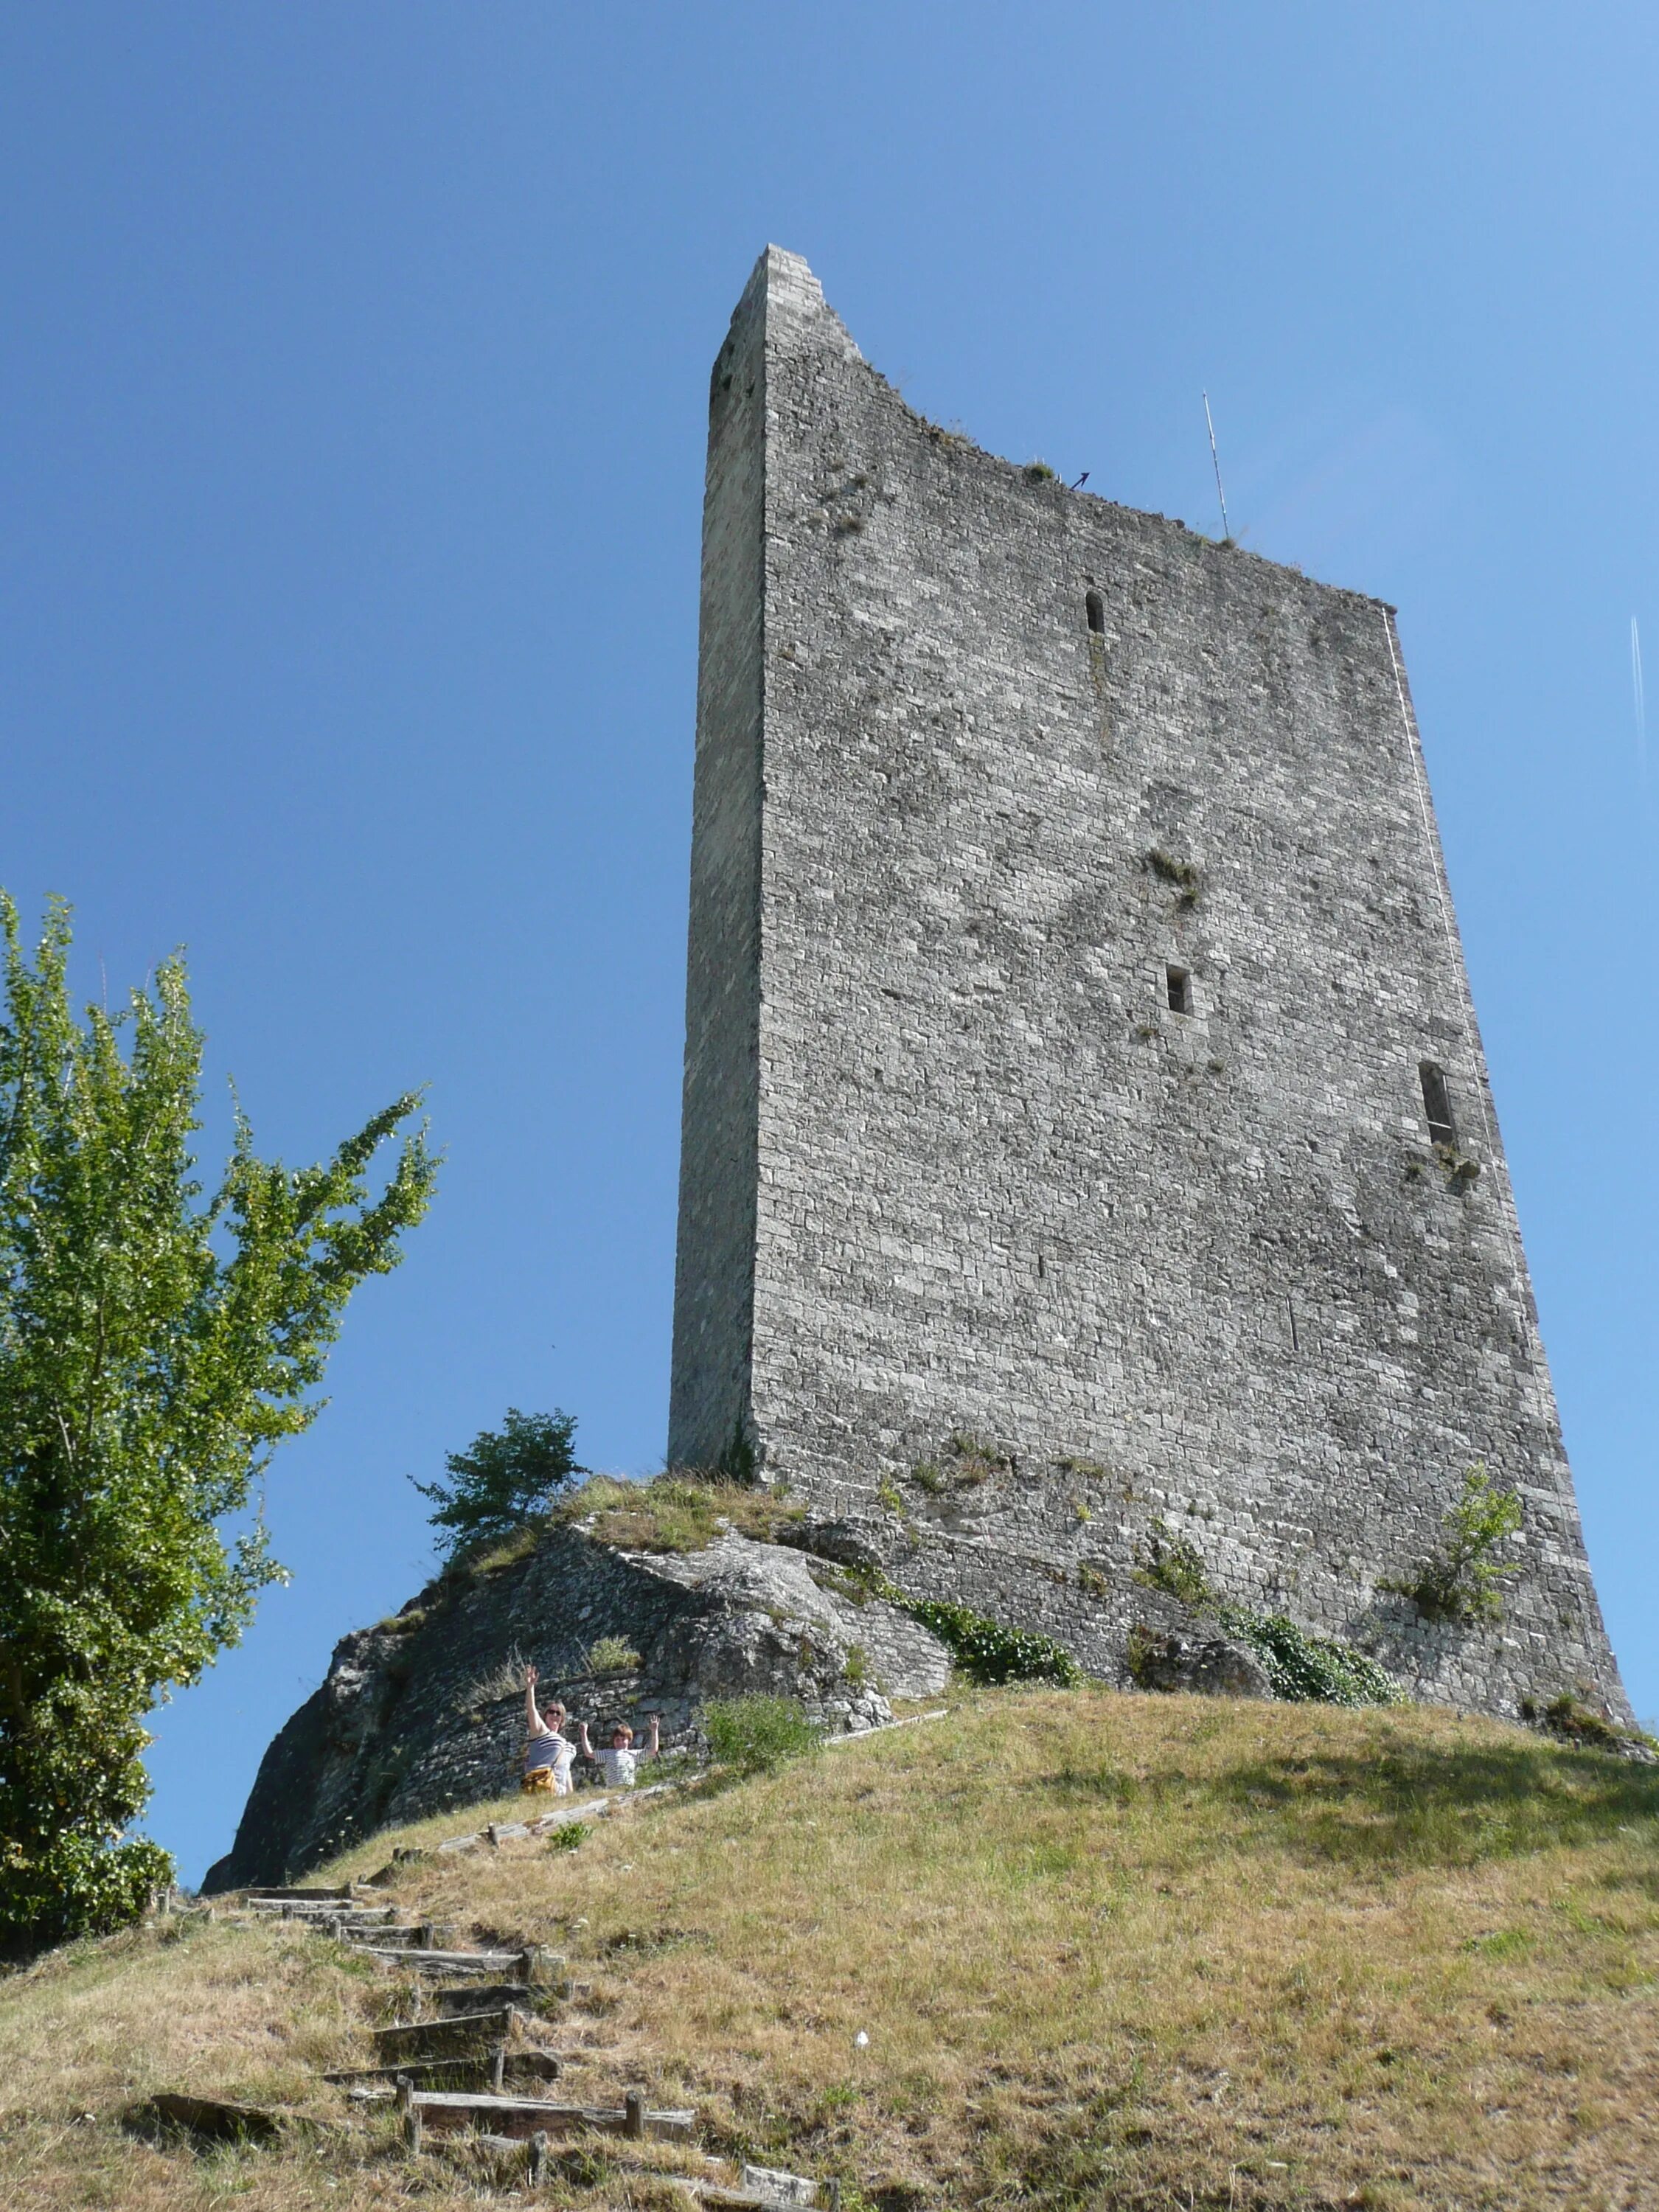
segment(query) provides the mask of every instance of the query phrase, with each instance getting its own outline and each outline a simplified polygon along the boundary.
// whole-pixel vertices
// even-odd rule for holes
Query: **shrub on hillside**
[[[1064,1646],[1041,1634],[1009,1629],[960,1605],[945,1601],[910,1599],[896,1591],[883,1591],[949,1648],[958,1670],[976,1684],[996,1685],[1018,1680],[1048,1680],[1066,1686],[1077,1686],[1085,1678],[1078,1662]]]
[[[1304,1631],[1282,1614],[1261,1615],[1239,1608],[1224,1608],[1220,1618],[1226,1631],[1255,1653],[1276,1697],[1285,1701],[1328,1703],[1341,1706],[1397,1705],[1411,1702],[1399,1683],[1379,1664],[1346,1642]]]
[[[823,1733],[797,1702],[785,1698],[757,1694],[708,1701],[703,1711],[703,1724],[714,1761],[744,1776],[772,1771],[787,1760],[819,1749]]]

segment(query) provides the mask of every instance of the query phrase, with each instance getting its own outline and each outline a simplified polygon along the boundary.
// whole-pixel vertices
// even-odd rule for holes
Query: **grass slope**
[[[581,1989],[552,2033],[576,2097],[610,2100],[635,2080],[703,2114],[707,2147],[847,2179],[874,2205],[1625,2208],[1659,2203],[1655,2051],[1659,1966],[1659,1775],[1442,1711],[1348,1711],[1088,1692],[987,1692],[965,1698],[947,1720],[854,1746],[740,1785],[638,1805],[569,1851],[528,1842],[410,1867],[397,1894],[471,1936],[545,1941],[569,1952]],[[477,2203],[478,2179],[439,2158],[410,2165],[382,2130],[307,2149],[196,2159],[129,2142],[115,2122],[129,2098],[164,2086],[294,2100],[339,2117],[308,2069],[352,2055],[354,2022],[386,2016],[390,1990],[315,1937],[216,1924],[170,1941],[140,1934],[64,1953],[0,1986],[0,2197],[15,2207],[206,2208],[233,2192],[251,2207]],[[596,2154],[546,2201],[598,2205],[667,2203],[661,2183]],[[338,1862],[337,1875],[366,1873],[388,1856],[386,1837]],[[453,1815],[395,1838],[429,1842],[460,1826]]]

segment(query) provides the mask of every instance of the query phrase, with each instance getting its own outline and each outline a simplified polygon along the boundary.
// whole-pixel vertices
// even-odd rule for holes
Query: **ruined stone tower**
[[[714,368],[705,511],[682,1174],[669,1455],[681,1464],[748,1459],[869,1536],[900,1580],[1050,1631],[1109,1672],[1147,1594],[1133,1573],[1159,1525],[1194,1544],[1223,1594],[1366,1642],[1424,1693],[1504,1711],[1577,1686],[1628,1714],[1592,1587],[1390,608],[999,459],[920,418],[862,358],[803,262],[773,247],[759,260]],[[1431,1620],[1384,1583],[1413,1575],[1474,1460],[1519,1492],[1526,1515],[1503,1623],[1490,1630]]]

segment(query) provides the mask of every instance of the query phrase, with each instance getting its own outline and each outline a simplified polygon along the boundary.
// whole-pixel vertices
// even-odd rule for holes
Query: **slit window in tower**
[[[1455,1142],[1455,1129],[1446,1079],[1443,1070],[1436,1062],[1424,1061],[1419,1066],[1425,1108],[1431,1141],[1437,1145],[1450,1145]]]
[[[1090,589],[1085,595],[1085,610],[1088,629],[1093,634],[1104,635],[1104,606],[1103,594],[1097,589]]]
[[[1170,1011],[1190,1015],[1193,1011],[1192,980],[1189,970],[1170,964],[1166,969],[1167,1001]]]

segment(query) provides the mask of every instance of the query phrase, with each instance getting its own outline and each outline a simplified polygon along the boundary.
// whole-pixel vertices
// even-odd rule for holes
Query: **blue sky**
[[[430,1561],[422,1503],[408,1486],[513,1404],[574,1411],[589,1464],[647,1471],[663,1451],[674,1218],[701,483],[708,368],[751,263],[769,239],[806,255],[865,352],[926,412],[1019,459],[1038,455],[1112,497],[1217,527],[1200,391],[1212,395],[1234,529],[1260,550],[1396,602],[1553,1366],[1602,1599],[1638,1711],[1659,1712],[1652,1441],[1657,1402],[1654,793],[1640,758],[1629,667],[1632,617],[1646,636],[1659,726],[1659,434],[1656,424],[1659,14],[1630,6],[841,5],[577,9],[542,0],[52,6],[0,15],[0,880],[32,911],[53,890],[77,906],[81,984],[120,991],[182,942],[210,1042],[213,1150],[232,1073],[265,1149],[312,1158],[403,1087],[427,1083],[445,1182],[402,1271],[362,1291],[332,1366],[330,1409],[273,1470],[269,1516],[294,1583],[270,1595],[246,1644],[159,1716],[151,1826],[194,1878],[228,1841],[266,1740],[320,1676],[335,1639],[409,1596]]]

